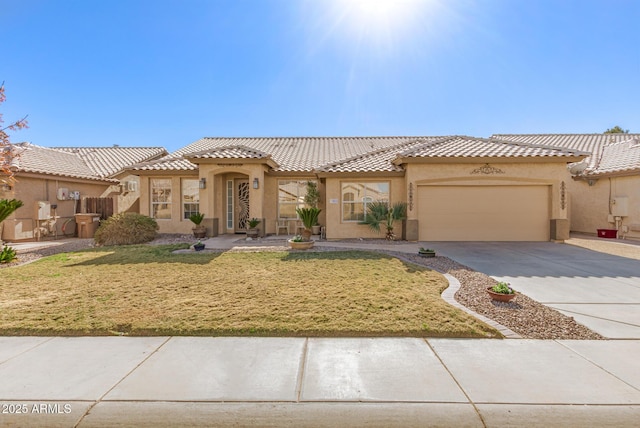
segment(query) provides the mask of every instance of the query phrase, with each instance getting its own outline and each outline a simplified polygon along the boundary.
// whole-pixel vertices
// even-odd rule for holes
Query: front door
[[[246,232],[250,209],[249,200],[249,181],[241,179],[235,181],[235,220],[234,218],[235,226],[235,233],[242,233]]]

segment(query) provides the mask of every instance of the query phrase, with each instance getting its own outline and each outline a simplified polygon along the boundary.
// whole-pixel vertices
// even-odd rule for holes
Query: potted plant
[[[309,207],[317,209],[320,197],[317,182],[313,181],[307,181],[306,186],[306,193],[304,199],[305,204]],[[316,223],[311,227],[313,235],[319,235],[321,227],[317,220]]]
[[[435,257],[436,253],[436,251],[432,249],[425,249],[424,247],[420,247],[419,251],[418,249],[418,254],[422,257]]]
[[[201,251],[205,249],[205,244],[198,240],[193,246],[194,250],[197,251]]]
[[[314,207],[307,208],[296,208],[296,212],[298,216],[303,223],[304,229],[301,235],[304,241],[310,241],[311,236],[312,232],[312,227],[317,224],[318,219],[321,209]]]
[[[487,291],[493,300],[504,302],[508,302],[516,297],[516,292],[511,288],[509,283],[505,282],[499,282],[491,287],[487,287]]]
[[[206,237],[206,227],[203,225],[201,225],[205,215],[199,212],[190,215],[189,220],[196,226],[192,228],[194,237],[199,239]]]
[[[313,247],[314,243],[315,242],[310,240],[306,241],[305,241],[301,235],[296,235],[288,241],[289,245],[293,249],[305,250]]]
[[[257,227],[261,222],[262,221],[256,218],[250,218],[247,223],[248,227],[247,232],[247,238],[253,238],[251,239],[257,238],[259,234],[259,230]]]

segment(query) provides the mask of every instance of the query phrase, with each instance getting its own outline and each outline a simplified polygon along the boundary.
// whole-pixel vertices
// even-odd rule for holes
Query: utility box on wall
[[[621,197],[616,197],[612,199],[611,204],[611,211],[613,216],[617,216],[621,217],[628,216],[628,197],[625,196]]]
[[[35,216],[37,220],[48,220],[50,217],[51,210],[51,206],[49,202],[47,201],[37,201],[35,205],[35,212],[36,210]]]

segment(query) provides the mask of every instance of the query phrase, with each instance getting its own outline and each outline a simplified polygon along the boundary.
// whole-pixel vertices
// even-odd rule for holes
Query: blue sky
[[[0,0],[1,81],[5,81],[7,100],[1,107],[5,121],[29,114],[30,128],[11,135],[14,142],[27,141],[44,146],[163,146],[171,152],[204,136],[466,135],[484,137],[497,133],[597,133],[617,124],[636,133],[640,130],[640,0],[236,0],[70,1]]]

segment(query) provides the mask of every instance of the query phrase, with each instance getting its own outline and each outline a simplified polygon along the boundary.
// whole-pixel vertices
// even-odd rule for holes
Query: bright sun
[[[409,1],[387,0],[346,0],[351,3],[355,13],[359,14],[361,20],[372,24],[390,22],[396,22],[400,19],[405,18],[402,16],[407,10]]]
[[[340,25],[345,27],[347,31],[355,35],[359,43],[388,44],[394,44],[419,23],[420,13],[431,0],[337,0],[335,4],[339,17]]]

